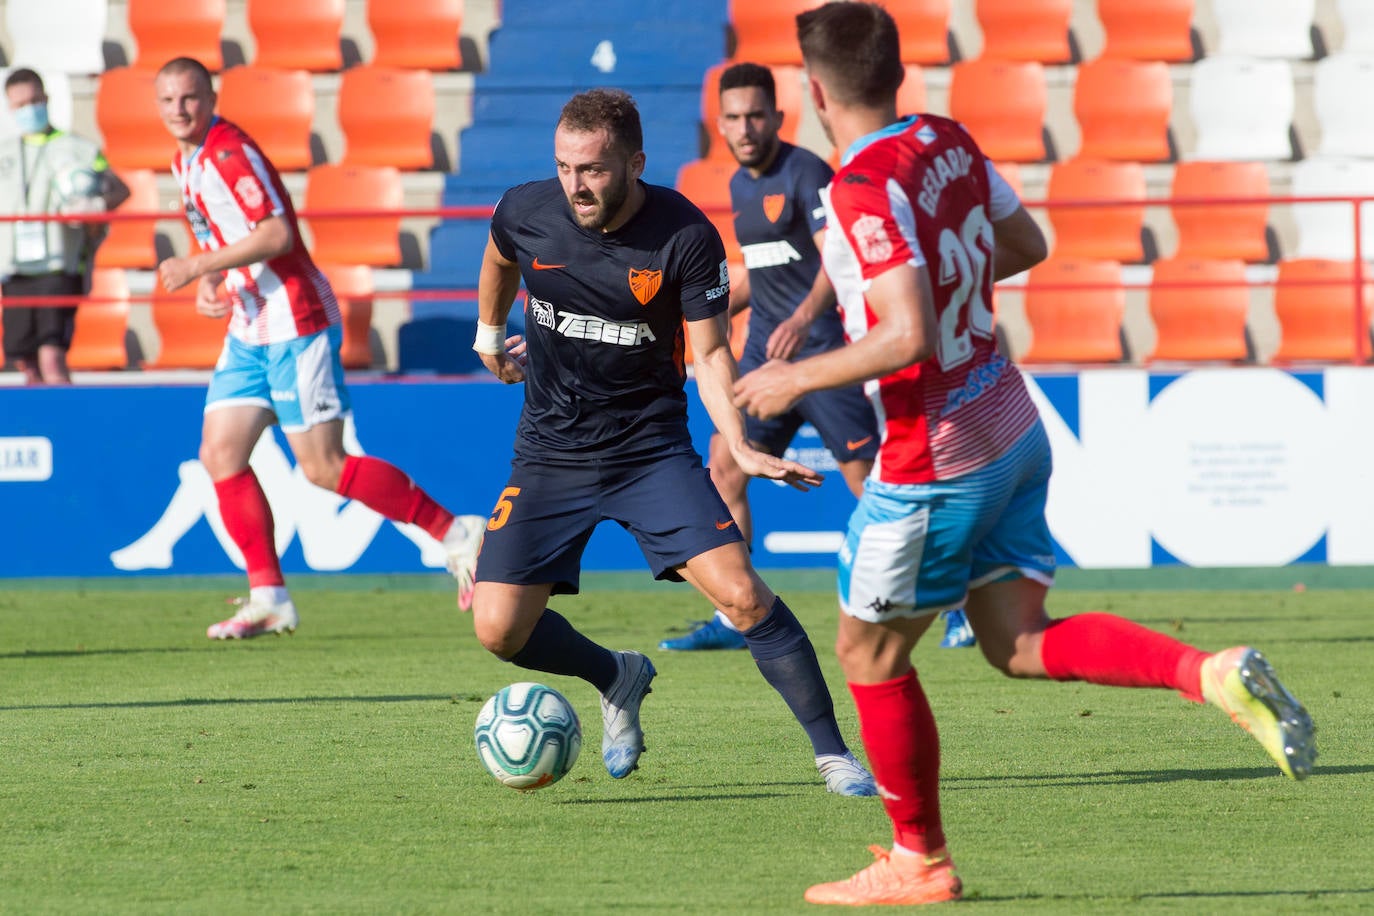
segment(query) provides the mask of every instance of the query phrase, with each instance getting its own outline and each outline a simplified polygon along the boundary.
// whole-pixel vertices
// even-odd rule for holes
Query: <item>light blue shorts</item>
[[[1055,567],[1053,545],[1044,513],[1052,463],[1050,448],[1042,425],[1037,422],[999,459],[987,467],[954,480],[931,484],[895,485],[869,480],[851,520],[839,556],[838,581],[841,610],[854,617],[874,623],[900,617],[918,617],[963,606],[970,588],[1018,575],[1051,584]]]
[[[284,432],[299,432],[346,415],[350,406],[340,355],[342,328],[336,325],[326,330],[280,343],[261,345],[247,344],[232,336],[228,336],[207,390],[206,412],[224,407],[250,405],[270,408],[275,412],[279,425]]]

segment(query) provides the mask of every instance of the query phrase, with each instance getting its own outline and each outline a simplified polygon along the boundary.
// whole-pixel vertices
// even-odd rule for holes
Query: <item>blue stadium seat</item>
[[[471,348],[476,330],[476,320],[457,317],[433,317],[413,320],[402,325],[397,329],[398,367],[401,374],[467,374],[486,371],[479,357]]]
[[[642,87],[699,86],[703,70],[724,57],[724,15],[713,21],[704,11],[688,22],[648,18],[643,10],[622,21],[598,19],[606,24],[600,27],[574,26],[504,26],[490,35],[490,69],[475,78],[475,91],[479,94],[487,89],[515,87],[542,89],[618,86],[632,92]],[[505,12],[504,21],[518,23]]]

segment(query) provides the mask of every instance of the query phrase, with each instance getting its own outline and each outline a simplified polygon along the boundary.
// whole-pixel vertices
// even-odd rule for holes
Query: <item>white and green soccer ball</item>
[[[559,692],[542,684],[521,682],[503,688],[486,702],[476,720],[474,734],[479,757],[485,769],[502,784],[521,791],[532,791],[556,782],[569,772],[578,757],[582,741],[580,723],[573,707]]]

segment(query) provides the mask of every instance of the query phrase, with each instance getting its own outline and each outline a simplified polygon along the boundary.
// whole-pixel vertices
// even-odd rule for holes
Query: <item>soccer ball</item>
[[[487,701],[477,716],[474,733],[478,755],[485,769],[504,785],[522,791],[532,791],[556,782],[569,772],[578,757],[582,741],[580,723],[573,707],[558,691],[538,683],[520,682],[505,687]]]

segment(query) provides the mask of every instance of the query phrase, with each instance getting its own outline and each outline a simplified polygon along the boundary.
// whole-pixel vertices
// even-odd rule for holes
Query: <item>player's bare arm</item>
[[[741,470],[748,475],[783,481],[802,491],[822,483],[823,475],[799,463],[778,458],[755,449],[746,439],[744,420],[738,408],[732,404],[732,387],[739,377],[737,365],[729,346],[727,319],[723,314],[712,318],[686,322],[687,332],[691,342],[699,394],[718,432],[730,446],[732,456]]]
[[[505,326],[520,285],[519,263],[504,258],[489,235],[479,275],[478,300],[479,304],[479,325],[478,338],[473,347],[488,370],[505,383],[512,384],[524,381],[525,343],[519,335],[505,336]]]
[[[174,291],[207,274],[218,274],[233,268],[243,267],[282,255],[290,251],[295,242],[295,236],[288,221],[274,214],[258,222],[245,237],[220,249],[206,251],[187,257],[172,257],[162,261],[157,270],[163,286],[169,291]]]
[[[993,263],[993,280],[1001,280],[1026,270],[1044,260],[1048,254],[1048,247],[1042,231],[1024,207],[1020,207],[1006,218],[992,222],[995,244]]]
[[[738,380],[735,386],[735,405],[753,415],[767,419],[783,413],[808,392],[854,385],[890,374],[925,359],[933,352],[936,328],[932,293],[927,268],[901,264],[874,278],[864,299],[878,320],[859,341],[799,362],[772,360]]]
[[[835,292],[823,268],[817,270],[817,275],[809,292],[790,317],[778,325],[770,336],[766,346],[766,354],[769,359],[791,360],[802,349],[808,338],[812,324],[823,314],[836,306]],[[823,250],[824,233],[823,229],[815,233],[813,237],[817,250]]]

